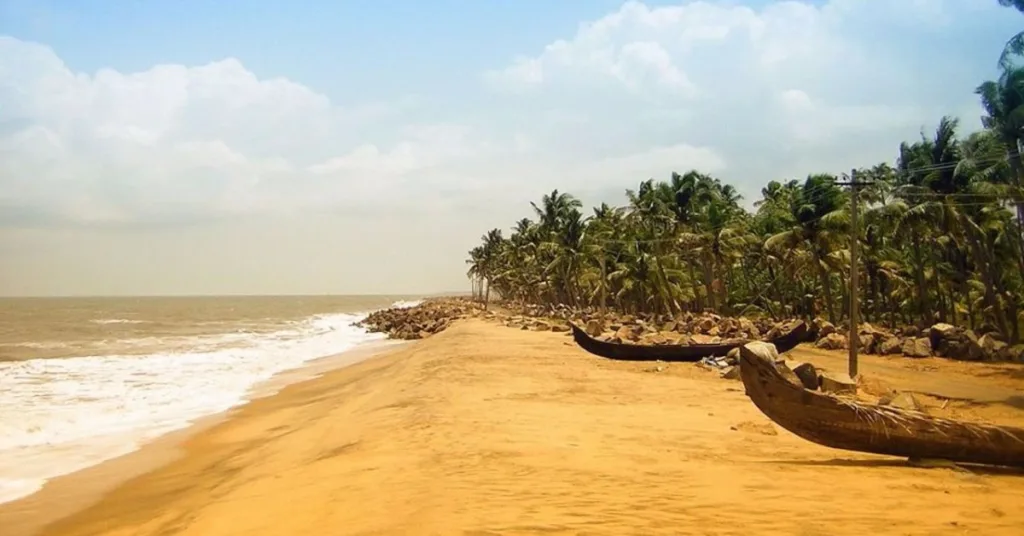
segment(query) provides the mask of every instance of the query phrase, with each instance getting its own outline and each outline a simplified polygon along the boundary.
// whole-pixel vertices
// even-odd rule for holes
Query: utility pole
[[[850,276],[849,281],[850,313],[850,322],[848,338],[849,353],[848,374],[851,379],[856,379],[858,372],[858,353],[860,340],[858,331],[860,314],[859,307],[859,292],[858,288],[859,272],[858,248],[859,244],[858,199],[858,187],[870,184],[870,182],[857,182],[856,169],[852,169],[849,183],[836,183],[849,185],[851,189],[851,199],[850,212],[851,220],[850,243]]]
[[[859,231],[858,224],[858,197],[856,177],[856,170],[851,170],[851,222],[850,255],[851,259],[850,272],[850,324],[849,347],[849,376],[855,380],[858,373],[858,352],[860,339],[858,331],[859,321],[859,304],[858,281],[859,277],[858,260]]]

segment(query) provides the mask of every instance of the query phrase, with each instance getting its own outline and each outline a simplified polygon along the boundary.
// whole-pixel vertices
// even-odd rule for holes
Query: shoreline
[[[169,432],[142,444],[133,451],[48,480],[40,489],[26,496],[0,504],[0,524],[4,536],[32,536],[41,532],[48,526],[92,506],[117,487],[175,461],[185,455],[189,441],[200,434],[228,421],[254,402],[272,397],[296,385],[315,380],[333,371],[353,366],[398,350],[410,342],[381,339],[361,344],[352,349],[314,359],[297,368],[285,371],[253,386],[246,401],[227,410],[202,417],[186,427]]]
[[[480,319],[465,319],[432,337],[286,387],[238,408],[221,421],[180,442],[177,457],[103,491],[93,503],[44,528],[42,536],[273,535],[338,533],[351,534],[579,534],[824,534],[844,536],[866,532],[920,534],[1016,534],[1024,516],[1017,506],[1024,489],[1024,474],[997,470],[910,467],[902,459],[830,449],[805,441],[774,425],[748,401],[741,384],[694,365],[607,361],[581,351],[564,333],[511,329]],[[1000,386],[1008,396],[1024,391],[1024,379],[991,365],[864,356],[862,373],[904,389],[970,378],[980,386]],[[991,402],[949,405],[962,418],[1024,423],[1024,409],[994,397]],[[844,363],[842,354],[798,347],[791,356],[828,368]]]

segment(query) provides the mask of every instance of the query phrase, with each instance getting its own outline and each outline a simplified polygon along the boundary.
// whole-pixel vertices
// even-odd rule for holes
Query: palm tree
[[[1024,30],[1014,36],[1007,42],[999,59],[999,65],[1003,68],[1010,68],[1012,65],[1012,57],[1024,55]],[[1015,8],[1024,14],[1024,0],[998,0],[1002,6]]]
[[[823,293],[825,305],[830,322],[837,322],[832,294],[832,287],[825,262],[829,254],[835,249],[848,222],[846,208],[846,199],[843,193],[835,183],[836,177],[824,174],[809,175],[802,188],[792,201],[791,210],[795,225],[790,229],[768,238],[765,246],[770,249],[777,249],[783,247],[795,248],[802,247],[810,253],[816,275]]]
[[[628,203],[620,208],[602,204],[585,218],[579,199],[556,188],[531,205],[536,219],[518,220],[506,239],[498,229],[490,230],[469,253],[467,275],[472,279],[474,295],[488,304],[492,287],[503,299],[523,304],[610,308],[641,314],[676,314],[701,310],[770,316],[811,315],[822,309],[833,323],[844,319],[836,307],[851,299],[844,284],[851,240],[857,240],[863,252],[863,285],[859,285],[866,319],[876,324],[928,326],[937,319],[967,325],[981,333],[996,332],[1012,344],[1020,340],[1024,306],[1024,165],[1024,69],[1011,66],[996,80],[980,84],[976,91],[986,111],[981,131],[961,136],[957,119],[943,116],[934,131],[897,147],[892,161],[864,167],[857,172],[874,184],[860,192],[865,205],[864,224],[855,237],[849,232],[846,196],[830,174],[812,174],[802,181],[785,178],[767,183],[748,213],[732,185],[697,170],[671,174],[667,180],[646,179],[626,192]]]

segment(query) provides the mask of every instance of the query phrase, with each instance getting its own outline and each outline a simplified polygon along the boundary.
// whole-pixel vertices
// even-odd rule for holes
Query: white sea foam
[[[147,322],[146,321],[138,320],[113,318],[111,319],[96,319],[89,321],[96,324],[142,324]]]
[[[399,308],[399,309],[415,307],[423,303],[423,300],[401,300],[395,302],[391,304],[391,308]]]
[[[36,492],[50,478],[76,471],[137,449],[143,443],[174,430],[184,428],[199,418],[221,412],[246,402],[254,386],[283,371],[295,369],[314,359],[346,351],[366,342],[384,338],[353,325],[362,315],[336,314],[314,316],[285,330],[239,339],[239,333],[204,338],[204,343],[148,355],[110,355],[0,363],[0,503]],[[223,348],[223,341],[230,340],[231,348]]]

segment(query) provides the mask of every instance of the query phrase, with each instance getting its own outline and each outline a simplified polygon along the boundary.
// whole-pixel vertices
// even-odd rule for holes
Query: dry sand
[[[181,456],[106,493],[93,505],[46,528],[45,535],[112,535],[559,534],[1020,534],[1024,521],[1024,473],[1004,470],[909,467],[903,460],[834,450],[814,445],[776,427],[747,400],[740,384],[689,364],[614,363],[581,352],[565,334],[524,332],[470,319],[426,340],[255,401],[226,420],[187,439]],[[959,398],[986,400],[983,404],[921,396],[927,402],[947,405],[941,412],[966,418],[1024,425],[1024,368],[956,363],[943,360],[863,357],[861,371],[874,382]],[[791,354],[840,371],[845,359],[841,354],[800,349]],[[44,518],[53,512],[40,505],[31,515]],[[12,519],[9,509],[0,509],[0,522]],[[72,478],[55,486],[81,485]]]

